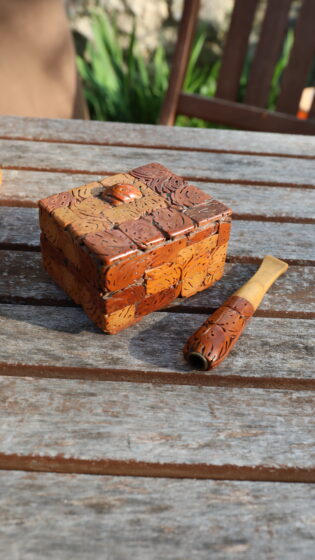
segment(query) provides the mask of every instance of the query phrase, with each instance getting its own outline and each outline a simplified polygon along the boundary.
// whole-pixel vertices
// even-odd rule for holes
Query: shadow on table
[[[11,348],[18,363],[28,359],[27,353],[39,357],[40,361],[49,363],[59,357],[59,365],[87,366],[123,370],[150,372],[158,371],[173,372],[186,372],[190,370],[182,355],[182,349],[187,337],[200,325],[200,315],[177,313],[155,313],[147,316],[139,323],[115,335],[106,335],[91,322],[81,308],[16,305],[1,305],[0,337],[2,333],[9,346],[3,346],[3,355],[7,354]]]
[[[33,325],[39,327],[68,334],[76,334],[82,331],[94,333],[101,333],[101,330],[93,324],[91,320],[87,317],[82,308],[78,306],[44,306],[40,305],[33,306],[31,305],[1,304],[0,318],[4,317],[8,319],[20,322],[20,325],[17,325],[17,329],[23,329],[23,324]],[[19,336],[18,331],[15,336]]]
[[[185,361],[182,353],[183,347],[187,339],[200,325],[200,315],[189,315],[189,321],[186,321],[187,315],[182,313],[173,313],[156,313],[146,317],[136,326],[124,331],[132,335],[129,342],[128,349],[130,355],[136,368],[136,363],[139,362],[146,364],[148,369],[153,367],[158,369],[162,368],[171,371],[181,371],[186,372],[192,370]]]

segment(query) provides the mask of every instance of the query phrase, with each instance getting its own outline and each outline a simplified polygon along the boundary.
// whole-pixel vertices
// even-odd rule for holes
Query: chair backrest
[[[265,109],[268,99],[269,91],[276,64],[280,57],[286,32],[292,0],[268,0],[259,38],[250,70],[245,96],[244,103],[238,103],[237,99],[242,71],[248,47],[248,43],[259,0],[235,0],[234,7],[223,53],[215,97],[207,98],[197,95],[186,94],[181,91],[190,54],[200,6],[200,0],[185,0],[183,14],[180,25],[168,90],[162,109],[160,123],[169,125],[173,124],[178,113],[240,128],[265,131],[307,134],[315,134],[315,98],[307,120],[296,118],[302,90],[305,86],[315,53],[315,0],[303,0],[297,19],[294,35],[294,40],[288,63],[282,74],[280,93],[277,102],[276,111],[269,111]]]

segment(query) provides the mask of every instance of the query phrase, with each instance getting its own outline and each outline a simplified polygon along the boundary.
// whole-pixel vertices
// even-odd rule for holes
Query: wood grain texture
[[[295,266],[291,265],[285,275],[278,279],[277,281],[265,296],[259,308],[256,313],[258,315],[299,316],[301,317],[308,312],[310,316],[314,316],[315,308],[315,296],[313,288],[315,277],[315,267]],[[198,309],[203,312],[219,307],[226,299],[255,273],[258,265],[235,263],[226,264],[223,278],[219,282],[203,293],[198,294],[180,303],[180,308]]]
[[[51,474],[47,473],[25,473],[4,471],[0,472],[1,496],[1,535],[3,555],[7,558],[21,557],[34,560],[55,560],[57,554],[65,560],[72,560],[74,552],[77,560],[85,560],[90,556],[96,560],[113,559],[128,560],[131,550],[138,560],[159,560],[163,558],[182,560],[184,551],[187,558],[194,560],[209,560],[209,555],[217,560],[225,560],[230,557],[236,560],[264,559],[268,557],[295,560],[298,553],[300,560],[311,560],[313,556],[313,504],[315,496],[314,485],[307,484],[274,483],[271,492],[270,483],[256,482],[170,480],[146,478]]]
[[[208,194],[230,206],[233,210],[233,216],[240,214],[251,216],[260,216],[268,218],[280,217],[284,219],[314,219],[315,190],[311,189],[306,190],[302,187],[290,188],[282,187],[280,192],[278,187],[250,186],[238,184],[195,182],[196,185]],[[37,206],[37,201],[44,196],[49,196],[55,193],[57,189],[65,190],[94,179],[100,179],[101,175],[88,175],[26,171],[22,170],[3,170],[3,184],[0,190],[0,200],[3,205],[13,205]]]
[[[0,377],[1,402],[0,407],[2,434],[0,442],[0,466],[5,467],[5,458],[1,454],[21,456],[37,456],[94,461],[115,461],[178,466],[180,476],[180,465],[189,465],[195,469],[196,478],[203,465],[220,467],[231,465],[256,469],[274,469],[274,480],[285,466],[297,469],[308,469],[315,477],[314,414],[315,392],[271,391],[264,389],[178,386],[107,382],[96,384],[92,381],[37,379]]]
[[[180,282],[182,274],[182,270],[176,263],[165,263],[165,264],[155,268],[145,270],[145,285],[147,294],[157,294],[162,291],[175,286]]]
[[[232,225],[230,242],[227,254],[240,257],[245,255],[262,258],[268,253],[284,260],[289,259],[303,260],[309,258],[314,261],[314,226],[307,224],[284,223],[278,222],[273,223],[254,221],[253,222],[240,220],[241,221],[234,221]]]
[[[275,133],[264,133],[250,132],[250,141],[248,141],[249,133],[242,131],[212,129],[176,128],[166,128],[162,126],[124,123],[53,119],[22,118],[2,115],[0,121],[0,138],[23,139],[34,141],[48,141],[87,144],[96,144],[112,146],[122,145],[129,146],[163,147],[170,149],[179,149],[217,151],[227,151],[249,153],[284,154],[292,156],[307,157],[315,158],[315,144],[314,139],[306,136],[286,135]]]
[[[47,303],[51,305],[0,305],[0,418],[2,427],[0,439],[0,469],[50,470],[100,474],[132,474],[133,478],[27,473],[0,472],[2,547],[6,556],[31,558],[94,558],[115,557],[128,560],[131,553],[140,558],[182,558],[184,549],[189,558],[219,558],[313,558],[312,486],[287,484],[283,481],[315,481],[314,446],[314,372],[313,339],[310,320],[254,316],[240,342],[215,375],[193,372],[180,355],[184,343],[209,314],[182,313],[219,305],[257,269],[253,264],[228,264],[226,277],[211,289],[190,299],[171,313],[153,313],[140,323],[114,338],[103,335],[48,279],[39,266],[37,209],[0,207],[0,243],[11,251],[0,251],[0,299],[14,297],[17,303]],[[314,186],[312,160],[315,155],[314,138],[224,131],[181,130],[113,123],[86,123],[1,117],[0,137],[15,136],[16,141],[1,141],[2,154],[11,168],[33,166],[38,171],[5,169],[0,194],[0,204],[33,206],[37,199],[97,179],[108,173],[141,164],[159,159],[179,173],[200,177],[202,190],[207,177],[214,181],[207,191],[233,207],[234,198],[238,214],[301,220],[312,218],[308,186]],[[284,259],[314,260],[311,224],[237,220],[232,227],[231,260],[255,259],[269,251]],[[315,267],[292,266],[267,295],[261,311],[268,314],[311,313]],[[251,483],[142,478],[138,476],[247,479]],[[192,162],[187,172],[187,155],[178,152],[189,150]],[[293,155],[287,159],[273,156],[278,153]],[[13,247],[21,247],[28,250],[12,253]],[[244,156],[224,152],[252,152]],[[267,484],[253,480],[281,481]],[[78,173],[79,165],[90,173]],[[34,136],[48,142],[33,142]],[[106,150],[104,145],[121,147]]]
[[[71,305],[71,301],[65,293],[57,287],[42,267],[42,259],[39,253],[19,251],[0,251],[1,272],[0,279],[0,300],[4,303],[26,303],[64,305]],[[315,267],[295,266],[291,265],[285,275],[280,278],[266,295],[259,309],[259,314],[290,316],[297,315],[301,317],[315,314],[315,296],[313,292],[313,287],[315,283]],[[191,311],[210,312],[223,303],[229,296],[252,276],[257,269],[257,264],[226,263],[223,278],[209,290],[197,294],[186,300],[181,299],[171,304],[171,308],[186,309]],[[127,303],[135,303],[131,293],[131,299]],[[113,307],[112,311],[118,309]]]
[[[1,304],[0,309],[1,318],[0,333],[2,343],[0,351],[0,362],[4,366],[18,364],[39,366],[80,368],[88,373],[90,368],[96,368],[101,375],[123,371],[128,373],[141,372],[150,379],[150,375],[160,374],[161,380],[168,373],[179,382],[187,376],[191,379],[192,369],[187,365],[182,356],[182,349],[187,339],[204,321],[206,317],[200,314],[154,313],[143,319],[140,323],[113,337],[107,336],[95,327],[80,308],[68,307],[53,307],[22,305],[9,305]],[[313,335],[310,321],[299,319],[283,319],[254,317],[247,328],[246,334],[227,359],[217,371],[221,377],[252,379],[296,379],[314,381],[314,365],[312,345]],[[208,374],[204,375],[206,381]]]
[[[15,170],[3,170],[3,183],[0,190],[0,198],[2,204],[9,203],[13,205],[30,205],[37,206],[38,201],[42,198],[50,196],[58,192],[62,192],[88,183],[94,181],[102,179],[102,175],[57,173],[50,172]]]
[[[29,248],[39,247],[39,226],[38,211],[37,209],[29,208],[0,207],[0,244],[8,244],[12,246],[18,245]]]
[[[281,158],[270,156],[242,155],[225,153],[219,155],[192,151],[189,155],[189,166],[187,166],[187,158],[179,158],[176,151],[146,148],[124,147],[117,147],[113,150],[106,150],[102,147],[89,145],[84,147],[72,144],[47,143],[43,142],[38,143],[10,140],[0,140],[1,159],[3,167],[36,169],[40,171],[73,171],[83,173],[93,170],[93,175],[98,174],[119,173],[122,168],[127,169],[134,168],[153,161],[159,161],[176,173],[196,180],[209,178],[237,182],[254,182],[258,184],[265,182],[295,185],[304,184],[315,186],[314,166],[312,161],[302,158],[297,161],[290,157],[285,161]]]
[[[232,226],[228,252],[228,256],[262,258],[268,253],[285,260],[293,259],[304,260],[314,260],[313,232],[314,226],[310,224],[234,220]],[[38,210],[33,208],[7,207],[0,207],[0,243],[15,248],[20,245],[35,248],[39,248]]]

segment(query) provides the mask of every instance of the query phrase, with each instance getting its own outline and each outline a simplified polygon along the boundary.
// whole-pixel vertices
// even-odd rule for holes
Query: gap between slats
[[[234,375],[204,374],[200,372],[187,373],[183,376],[175,372],[161,372],[146,370],[106,369],[91,367],[86,368],[82,367],[36,365],[0,363],[0,376],[13,377],[23,377],[45,379],[61,379],[106,382],[125,382],[161,384],[166,385],[212,387],[283,390],[300,391],[310,390],[315,392],[315,379],[304,379],[277,377],[250,377]]]
[[[315,189],[315,185],[306,183],[304,184],[299,184],[288,182],[257,181],[246,179],[248,180],[236,179],[224,179],[209,177],[183,176],[186,181],[196,182],[230,184],[254,186],[287,187],[306,189]],[[60,168],[36,167],[28,166],[6,165],[1,167],[3,170],[30,171],[36,172],[37,171],[43,171],[49,173],[62,173],[75,175],[76,174],[96,175],[95,171],[82,169]],[[117,172],[106,170],[98,170],[96,174],[106,176],[115,175]]]
[[[167,144],[144,144],[129,142],[118,142],[112,143],[104,141],[82,141],[73,139],[69,140],[65,139],[53,139],[48,137],[32,138],[21,136],[14,136],[14,139],[10,136],[0,134],[0,140],[14,140],[26,142],[31,142],[65,144],[69,144],[87,146],[104,146],[113,148],[117,147],[128,148],[148,148],[154,150],[161,150],[187,152],[194,152],[209,153],[224,154],[247,155],[266,157],[274,157],[300,159],[315,159],[315,155],[290,154],[282,152],[247,151],[246,150],[206,148],[195,146],[196,147],[184,146],[171,146]]]
[[[47,298],[37,299],[32,297],[10,296],[0,296],[0,304],[26,305],[56,307],[81,307],[70,300],[59,300],[51,298]],[[255,313],[255,317],[274,318],[298,319],[315,320],[315,312],[290,311],[266,310],[262,310],[258,309]],[[177,306],[156,310],[156,313],[163,312],[182,314],[180,313],[199,314],[211,315],[218,307],[191,306],[178,304]]]
[[[293,482],[306,483],[315,482],[315,468],[286,467],[274,468],[261,466],[257,467],[230,465],[214,465],[196,464],[192,465],[168,463],[149,463],[132,460],[122,461],[109,459],[99,460],[88,460],[72,458],[66,458],[60,454],[54,458],[32,455],[8,455],[0,453],[0,470],[15,470],[37,472],[50,472],[76,474],[83,474],[129,476],[138,476],[172,478],[182,478],[251,481],[278,482]]]
[[[291,216],[267,216],[263,214],[251,214],[233,213],[233,220],[259,221],[270,222],[290,223],[311,224],[315,224],[315,218],[307,218]],[[0,199],[0,207],[6,207],[10,208],[14,207],[25,208],[37,208],[37,204],[31,201],[25,201],[18,199]]]

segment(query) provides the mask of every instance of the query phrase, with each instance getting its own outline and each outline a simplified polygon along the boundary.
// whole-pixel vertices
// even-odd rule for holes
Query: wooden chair
[[[295,37],[288,64],[283,73],[280,93],[277,103],[276,111],[269,111],[264,108],[267,102],[269,89],[275,66],[279,58],[288,22],[289,12],[292,0],[268,0],[267,7],[259,39],[250,72],[244,103],[236,102],[242,69],[247,50],[249,37],[259,0],[235,0],[230,26],[228,32],[221,65],[215,97],[209,98],[198,95],[187,94],[181,91],[193,40],[200,6],[200,0],[185,0],[183,13],[180,25],[168,90],[162,109],[160,123],[166,125],[173,125],[177,113],[243,129],[304,134],[315,134],[315,99],[312,104],[308,119],[304,120],[296,118],[302,90],[305,86],[315,51],[315,0],[303,0],[295,30]]]

